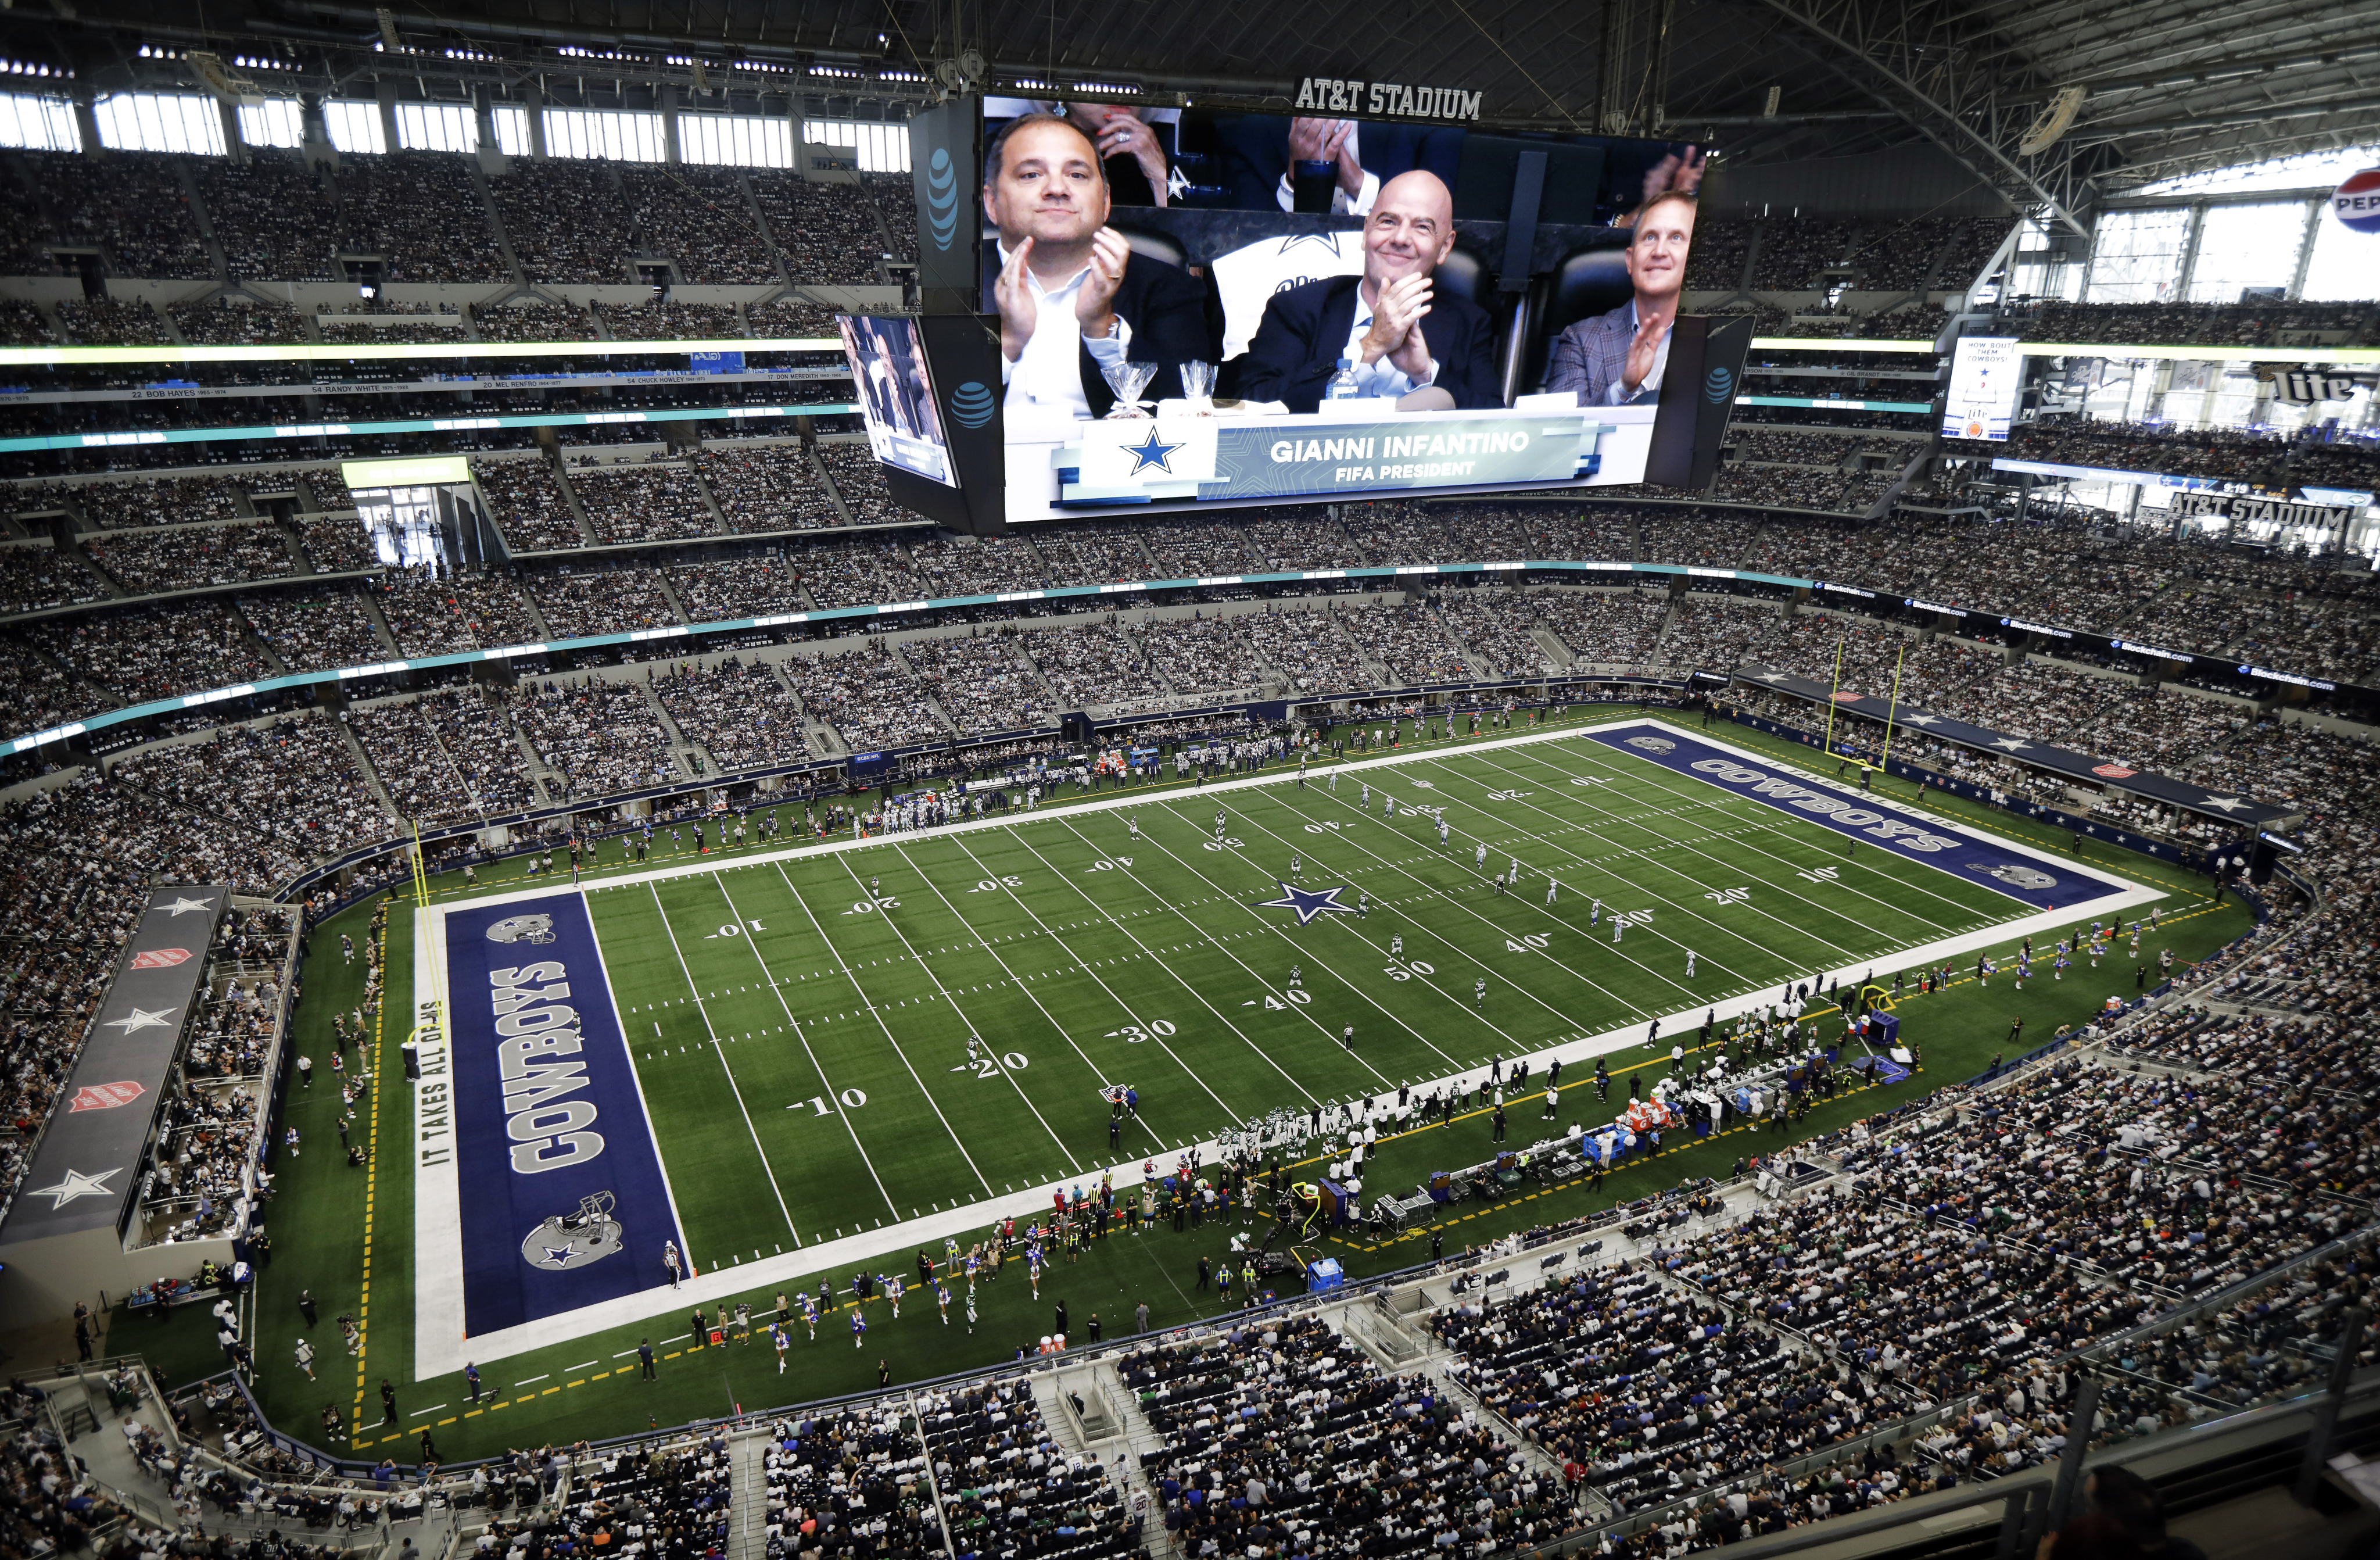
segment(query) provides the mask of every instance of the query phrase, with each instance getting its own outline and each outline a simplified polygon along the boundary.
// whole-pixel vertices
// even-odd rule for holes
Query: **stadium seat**
[[[1497,311],[1494,293],[1496,278],[1484,258],[1470,247],[1458,243],[1433,274],[1433,285],[1444,287],[1451,293],[1487,309],[1492,313]]]
[[[1120,223],[1110,223],[1114,231],[1124,238],[1135,255],[1162,262],[1178,269],[1187,269],[1187,255],[1181,243],[1172,236],[1162,232]]]
[[[1536,279],[1528,299],[1526,351],[1517,386],[1522,393],[1536,392],[1542,384],[1552,343],[1567,326],[1625,304],[1633,294],[1624,265],[1625,232],[1615,232],[1611,240],[1572,252],[1560,262],[1549,276]]]

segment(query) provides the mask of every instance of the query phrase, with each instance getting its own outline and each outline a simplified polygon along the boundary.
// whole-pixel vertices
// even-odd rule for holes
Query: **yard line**
[[[798,1233],[760,1140],[701,995],[695,984],[666,912],[658,896],[657,886],[648,884],[655,907],[691,991],[695,992],[695,1002],[753,1141],[758,1155],[788,1228],[798,1245]]]
[[[1040,1011],[1059,1035],[1084,1062],[1103,1088],[1107,1087],[1109,1082],[1102,1069],[1082,1049],[1063,1025],[1039,1000],[1038,996],[1018,977],[1014,969],[978,933],[976,937],[975,946],[990,956],[1000,966],[1018,991]],[[894,847],[926,884],[933,891],[962,927],[970,933],[976,933],[976,929],[932,879],[910,856],[904,846],[895,841]],[[1146,1115],[1139,1118],[1146,1127]],[[1131,1010],[1126,1007],[1125,1012],[1129,1015]],[[1158,1135],[1151,1127],[1152,1135]],[[1168,1048],[1168,1055],[1173,1054]],[[1134,1018],[1137,1023],[1136,1014]],[[990,881],[997,881],[996,877]]]
[[[879,921],[892,930],[922,970],[926,972],[950,1005],[953,1015],[965,1018],[965,1015],[953,995],[911,944],[888,909],[877,917]],[[1064,1141],[1049,1124],[1046,1119],[1025,1093],[1013,1074],[1003,1063],[998,1068],[1003,1078],[1010,1081],[1020,1101],[1027,1106],[1068,1159],[1077,1174],[1081,1173],[1082,1166]],[[861,889],[860,881],[849,866],[847,857],[838,855],[835,859],[851,878],[856,889]],[[970,1033],[981,1036],[981,1028],[968,1018],[967,1022]],[[998,1048],[993,1046],[995,1061],[997,1061]],[[901,851],[905,859],[908,859],[905,849]],[[942,901],[948,907],[948,899]],[[937,889],[938,898],[941,892]]]
[[[1036,923],[1045,933],[1051,936],[1059,950],[1074,960],[1076,967],[1094,980],[1125,1015],[1181,1068],[1184,1075],[1199,1085],[1220,1107],[1234,1119],[1240,1119],[1229,1104],[1217,1095],[1198,1070],[1190,1066],[1178,1053],[1166,1043],[1163,1036],[1156,1031],[1153,1021],[1145,1021],[1140,1013],[1119,994],[1062,939],[1058,938],[1042,919],[1016,892],[1014,888],[1002,884],[1002,889]],[[963,839],[953,838],[967,855],[987,880],[1000,882],[1000,874],[991,871]],[[1025,983],[1025,978],[1018,976],[1013,968],[992,949],[991,945],[985,943],[986,951],[990,952],[1021,990],[1031,997],[1030,990]],[[1013,830],[1011,837],[1018,837]]]
[[[1799,843],[1780,826],[1785,816],[1760,803],[1725,792],[1717,792],[1707,799],[1695,797],[1694,793],[1678,790],[1668,783],[1659,766],[1645,761],[1650,773],[1628,778],[1631,785],[1638,778],[1675,799],[1703,801],[1705,805],[1718,806],[1725,816],[1740,818],[1761,832],[1791,843]],[[1907,882],[1868,865],[1857,869],[1897,888],[1909,888],[1970,917],[1980,914],[1938,891],[1925,886],[1922,875]],[[1943,925],[1901,906],[1853,887],[1851,891],[1897,914],[1905,915],[1948,934],[1959,928]],[[1749,844],[1746,847],[1792,870],[1793,864],[1789,859]],[[1567,775],[1572,772],[1532,753],[1521,753],[1532,762]],[[1676,810],[1655,807],[1656,811],[1669,817],[1677,817]],[[1602,755],[1582,752],[1582,756],[1594,758],[1599,762],[1604,762]],[[1907,859],[1887,853],[1884,858],[1898,861]],[[1615,765],[1615,773],[1629,777],[1629,772]],[[1610,758],[1631,757],[1612,752]],[[1972,927],[1973,920],[1961,924]]]
[[[1012,833],[1012,837],[1037,857],[1060,881],[1063,882],[1113,926],[1128,937],[1161,969],[1219,1021],[1239,1037],[1257,1055],[1281,1076],[1282,1079],[1307,1100],[1309,1103],[1318,1105],[1321,1103],[1280,1065],[1277,1060],[1212,1004],[1198,988],[1183,977],[1161,958],[1148,945],[1096,903],[1079,884],[1075,883],[1070,875],[1062,871],[1026,839],[1024,830],[1020,828]],[[1192,1069],[1184,1067],[1220,1105],[1224,1103],[1206,1083],[1204,1077],[1196,1069]],[[1088,966],[1065,945],[1062,938],[1057,938],[1060,945],[1087,973],[1090,972]],[[1234,1123],[1247,1118],[1241,1114],[1232,1111],[1230,1106],[1223,1106]],[[1166,1051],[1179,1062],[1180,1056],[1169,1046],[1165,1046]],[[1153,1026],[1143,1024],[1143,1028],[1149,1030],[1152,1038],[1156,1038]],[[1093,978],[1106,987],[1106,982],[1094,973]],[[1016,896],[1020,905],[1026,904],[1021,896]],[[1038,924],[1041,919],[1036,913],[1034,918]],[[1029,914],[1033,913],[1029,905],[1026,907]],[[972,859],[975,853],[970,849],[968,853]],[[1012,896],[1015,896],[1014,890],[1010,890]],[[1135,1014],[1135,1023],[1139,1021]],[[1047,931],[1046,923],[1042,923]]]
[[[1401,863],[1376,851],[1360,840],[1342,833],[1342,838],[1390,869],[1409,878],[1451,907],[1492,928],[1500,937],[1509,941],[1519,941],[1519,936],[1494,920],[1471,908],[1453,895],[1406,869]],[[1648,1012],[1553,955],[1549,949],[1533,949],[1532,952],[1543,958],[1555,969],[1586,985],[1619,1006],[1633,1018],[1647,1018]],[[1566,1025],[1576,1024],[1575,1017],[1554,1007],[1517,982],[1513,982],[1515,988],[1563,1019]],[[1552,920],[1565,931],[1577,930],[1574,924],[1559,917],[1546,916],[1541,907],[1521,907],[1540,918]],[[1623,954],[1620,957],[1655,978],[1673,986],[1678,982],[1669,981],[1630,956]],[[1361,819],[1366,816],[1363,809],[1350,800],[1344,804]],[[1435,852],[1427,852],[1427,859],[1441,859]],[[1313,790],[1327,791],[1327,787],[1308,787]],[[1701,1000],[1689,992],[1690,999]],[[1338,799],[1333,794],[1329,799]],[[1456,946],[1450,942],[1447,946]]]
[[[439,1412],[449,1407],[443,1403],[431,1407],[415,1410],[409,1417],[419,1417]]]
[[[1344,1047],[1340,1037],[1330,1033],[1328,1027],[1322,1024],[1319,1019],[1315,1018],[1306,1005],[1293,1003],[1288,1005],[1327,1038],[1334,1042],[1341,1042],[1345,1053],[1377,1079],[1385,1086],[1387,1082],[1386,1076],[1371,1064],[1367,1058],[1349,1048]],[[1221,951],[1253,978],[1257,979],[1269,994],[1274,990],[1273,983],[1260,976],[1253,968],[1226,947],[1213,934],[1206,932],[1201,929],[1196,928],[1196,923],[1190,920],[1185,913],[1176,910],[1175,915],[1185,923],[1201,932],[1208,944]],[[1159,849],[1164,850],[1186,870],[1197,876],[1209,886],[1218,889],[1219,896],[1222,894],[1221,886],[1165,847],[1159,844]],[[1058,820],[1071,832],[1096,854],[1103,855],[1104,853],[1075,826],[1071,821],[1060,815]],[[1127,871],[1125,874],[1127,879],[1135,883],[1135,886],[1140,887],[1143,891],[1153,895],[1155,891],[1150,889],[1134,874]],[[1234,903],[1238,902],[1235,896],[1222,895],[1223,897]],[[1264,929],[1277,932],[1278,929],[1268,926]],[[1255,917],[1259,923],[1263,923],[1263,917]],[[1352,982],[1346,982],[1351,990],[1354,989]],[[1148,843],[1156,844],[1151,838]],[[1444,1056],[1444,1053],[1440,1051],[1439,1055]],[[1452,1058],[1447,1057],[1451,1064]],[[1252,909],[1249,913],[1254,916]],[[1438,1049],[1432,1045],[1433,1050]]]
[[[1355,981],[1342,973],[1318,955],[1310,953],[1289,938],[1284,929],[1257,912],[1256,908],[1236,896],[1225,894],[1220,897],[1241,907],[1262,926],[1302,956],[1315,957],[1319,968],[1342,982],[1356,995],[1372,1005],[1397,1026],[1404,1030],[1451,1066],[1460,1068],[1464,1066],[1391,1010],[1381,1004]],[[1148,841],[1220,892],[1222,886],[1152,836],[1143,835]],[[1334,916],[1328,919],[1341,929],[1352,934],[1369,950],[1377,953],[1380,951],[1342,918]],[[1522,1044],[1515,1037],[1480,1012],[1473,1016],[1503,1037],[1508,1043],[1519,1048]],[[1168,801],[1160,798],[1157,805],[1195,830],[1196,826]],[[1425,980],[1423,983],[1460,1005],[1459,1001],[1435,986],[1434,982]],[[1278,884],[1279,879],[1268,879]]]
[[[945,1131],[984,1188],[987,1196],[991,1196],[988,1180],[979,1170],[961,1138],[951,1126],[897,1041],[874,1004],[869,1001],[848,963],[828,937],[816,916],[784,871],[781,861],[775,864],[781,879],[810,921],[821,943],[835,958],[837,964],[870,1016],[875,1018],[882,1033],[903,1063],[920,1092],[943,1126]]]
[[[1779,957],[1744,933],[1724,925],[1693,906],[1662,894],[1642,883],[1630,881],[1628,886],[1653,897],[1661,904],[1699,921],[1731,942],[1741,944],[1755,952]],[[1510,820],[1484,807],[1453,795],[1441,782],[1437,788],[1451,801],[1496,820],[1501,826],[1517,829],[1521,836],[1561,852],[1579,865],[1589,865],[1588,859],[1574,849],[1553,839],[1519,827]],[[1634,849],[1607,836],[1604,840],[1639,860],[1694,884],[1699,893],[1710,887],[1676,868],[1661,862],[1645,851]],[[1747,902],[1746,908],[1785,930],[1799,932],[1847,958],[1853,957],[1850,951],[1808,929],[1797,927]],[[1432,760],[1432,767],[1469,784],[1486,788],[1487,784],[1439,761]],[[1752,983],[1745,974],[1714,955],[1702,955],[1713,967],[1748,984]],[[1645,930],[1684,952],[1687,945],[1670,932],[1647,926]],[[1513,797],[1512,803],[1560,822],[1558,815]],[[1709,859],[1708,854],[1682,840],[1673,842]],[[1489,765],[1515,779],[1527,778],[1513,771],[1493,764]]]
[[[738,939],[750,948],[773,996],[778,1000],[791,1031],[802,1045],[827,1092],[825,1097],[837,1102],[836,1116],[844,1119],[856,1149],[886,1202],[889,1211],[898,1217],[897,1209],[861,1142],[847,1112],[841,1108],[839,1092],[833,1087],[808,1040],[802,1024],[792,1012],[773,971],[770,970],[755,942],[749,935]],[[714,874],[713,881],[739,926],[746,921],[726,888],[723,878]]]

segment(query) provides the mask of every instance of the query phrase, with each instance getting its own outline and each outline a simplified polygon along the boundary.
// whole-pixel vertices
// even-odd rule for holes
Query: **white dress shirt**
[[[1055,414],[1087,419],[1092,414],[1080,375],[1077,347],[1087,347],[1096,364],[1103,370],[1126,360],[1131,335],[1127,323],[1118,313],[1109,338],[1085,338],[1075,311],[1076,299],[1089,270],[1089,262],[1061,286],[1049,289],[1028,266],[1025,275],[1037,309],[1036,324],[1019,357],[1013,361],[1002,355],[1006,409],[1013,412],[1030,408],[1045,415]],[[1010,257],[1003,243],[996,245],[1003,268]]]
[[[1616,379],[1607,387],[1600,404],[1609,406],[1624,405],[1646,395],[1658,396],[1663,383],[1675,320],[1662,335],[1652,371],[1633,395],[1625,391],[1623,379]],[[1633,298],[1628,307],[1628,318],[1632,337],[1639,323],[1636,305]]]
[[[1366,171],[1356,195],[1351,199],[1343,188],[1334,184],[1331,209],[1333,214],[1369,215],[1382,184],[1377,174]],[[1276,193],[1280,209],[1285,212],[1294,211],[1293,189],[1289,175],[1285,172],[1278,182]],[[1360,126],[1352,124],[1342,146],[1346,153],[1360,165]]]
[[[1364,282],[1357,283],[1355,311],[1347,342],[1340,356],[1347,360],[1357,377],[1362,396],[1397,397],[1434,382],[1439,366],[1433,358],[1427,372],[1418,380],[1405,373],[1385,354],[1368,366],[1363,360],[1362,339],[1374,323],[1374,307],[1364,299]],[[1418,332],[1418,322],[1411,328]]]

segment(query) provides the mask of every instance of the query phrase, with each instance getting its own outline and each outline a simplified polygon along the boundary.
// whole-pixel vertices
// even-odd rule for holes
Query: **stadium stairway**
[[[1481,680],[1493,680],[1500,675],[1498,670],[1458,632],[1454,625],[1441,613],[1433,612],[1433,616],[1440,632],[1464,660],[1472,676]]]
[[[1577,657],[1549,628],[1538,624],[1527,630],[1531,639],[1557,667],[1567,668],[1576,664]]]
[[[1156,656],[1152,655],[1142,634],[1129,622],[1119,618],[1118,627],[1124,639],[1141,657],[1168,699],[1183,698],[1182,690],[1167,674]]]
[[[764,1456],[771,1443],[767,1433],[738,1433],[730,1441],[731,1516],[727,1553],[728,1560],[762,1560],[766,1547],[766,1487]]]

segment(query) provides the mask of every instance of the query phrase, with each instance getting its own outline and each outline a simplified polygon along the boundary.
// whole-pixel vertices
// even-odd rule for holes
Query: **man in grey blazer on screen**
[[[1681,300],[1697,206],[1691,194],[1672,193],[1658,196],[1638,213],[1624,262],[1635,291],[1630,302],[1606,313],[1571,324],[1558,337],[1550,352],[1544,388],[1549,392],[1576,391],[1585,406],[1613,406],[1657,401],[1668,359],[1670,335]]]

